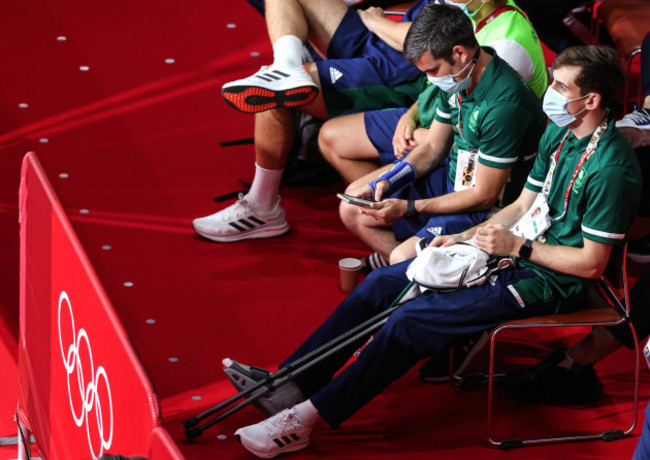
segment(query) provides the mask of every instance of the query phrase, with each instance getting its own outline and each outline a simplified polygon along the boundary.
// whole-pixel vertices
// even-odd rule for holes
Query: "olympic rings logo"
[[[82,328],[76,331],[74,317],[70,301],[66,292],[62,290],[58,303],[58,327],[61,355],[67,375],[67,382],[70,407],[76,426],[80,428],[85,425],[89,447],[93,458],[100,458],[105,451],[111,447],[113,438],[113,407],[109,380],[103,366],[94,367],[91,345],[86,331]],[[62,324],[62,305],[66,303],[69,316],[71,334],[65,334],[74,342],[65,349],[63,343]],[[107,396],[108,406],[108,418],[104,419],[104,408],[99,394]],[[94,411],[94,425],[91,435],[91,426],[88,415]],[[90,372],[88,379],[84,369],[84,364],[89,364]],[[76,374],[76,389],[73,381],[72,374]],[[104,426],[104,421],[108,420],[108,427]],[[73,389],[77,392],[73,399]],[[99,452],[95,453],[97,447]]]

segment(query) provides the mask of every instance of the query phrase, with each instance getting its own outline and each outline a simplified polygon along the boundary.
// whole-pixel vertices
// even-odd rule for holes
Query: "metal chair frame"
[[[616,266],[616,271],[610,279],[616,283],[616,289],[603,275],[597,282],[599,296],[601,303],[595,307],[570,313],[536,317],[510,321],[495,328],[490,335],[490,350],[488,384],[488,405],[487,428],[488,439],[491,445],[507,450],[518,447],[546,443],[602,439],[608,441],[619,439],[633,431],[637,422],[637,409],[639,385],[639,347],[636,334],[633,326],[629,319],[629,303],[627,282],[626,253],[626,245],[620,249],[614,248],[608,266],[608,271]],[[495,441],[493,434],[494,421],[494,365],[496,340],[500,333],[506,330],[517,328],[573,327],[580,326],[611,326],[628,322],[633,337],[635,355],[634,384],[632,414],[632,420],[628,427],[621,429],[613,429],[598,433],[582,435],[570,435],[558,437],[543,437],[532,439],[507,438]],[[620,290],[619,294],[624,299],[625,305],[620,301],[615,289]]]

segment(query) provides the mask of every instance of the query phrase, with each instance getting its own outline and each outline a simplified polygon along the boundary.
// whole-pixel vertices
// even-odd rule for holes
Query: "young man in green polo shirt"
[[[276,390],[278,395],[291,392],[305,400],[260,423],[239,429],[235,434],[245,448],[256,455],[267,458],[306,447],[313,427],[323,418],[331,428],[336,428],[424,357],[444,351],[460,338],[489,329],[509,320],[570,310],[574,302],[579,302],[594,279],[602,275],[614,244],[620,244],[635,215],[639,200],[641,180],[638,162],[632,149],[616,129],[605,107],[611,95],[623,85],[624,77],[620,62],[614,50],[594,46],[567,49],[555,60],[553,84],[544,98],[544,110],[552,120],[540,144],[540,151],[522,192],[515,201],[484,223],[459,234],[436,237],[432,246],[444,246],[471,239],[477,247],[492,255],[514,258],[516,266],[496,272],[484,284],[449,292],[433,292],[406,302],[396,310],[354,361],[341,372],[336,374],[358,347],[355,343],[345,353],[341,352]],[[385,310],[409,283],[405,275],[408,261],[373,271],[341,304],[327,320],[279,367],[283,367]],[[541,207],[549,225],[543,233],[544,242],[527,240],[508,230],[528,215],[536,213],[537,207]],[[442,60],[434,60],[433,66],[442,65]]]
[[[490,48],[479,46],[470,19],[458,8],[445,5],[427,5],[413,22],[405,41],[404,58],[416,65],[439,90],[435,116],[425,140],[391,170],[381,169],[350,184],[346,193],[359,197],[379,201],[360,213],[357,206],[341,203],[340,214],[345,225],[385,259],[394,264],[415,256],[415,242],[423,237],[430,240],[437,235],[456,233],[483,221],[488,211],[495,206],[511,203],[522,188],[535,156],[539,139],[545,128],[545,120],[538,98],[517,73]]]

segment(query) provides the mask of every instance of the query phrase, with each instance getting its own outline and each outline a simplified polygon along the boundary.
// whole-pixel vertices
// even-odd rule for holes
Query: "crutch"
[[[299,375],[355,342],[374,333],[387,321],[389,316],[400,306],[399,302],[405,297],[414,284],[412,280],[388,307],[383,311],[350,330],[274,372],[267,375],[265,379],[231,397],[200,414],[181,422],[185,428],[185,436],[189,442],[199,436],[208,428],[244,408],[269,392],[285,384],[294,377]],[[234,406],[200,425],[202,421],[216,413],[234,404],[242,398],[247,398]]]

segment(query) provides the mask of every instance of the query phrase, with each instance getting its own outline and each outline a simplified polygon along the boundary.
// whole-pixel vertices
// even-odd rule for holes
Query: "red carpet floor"
[[[231,436],[236,427],[260,420],[253,409],[247,409],[211,429],[192,446],[183,442],[180,420],[203,410],[233,393],[219,366],[224,356],[270,368],[286,356],[344,296],[337,286],[337,259],[365,254],[366,248],[348,235],[337,217],[335,193],[344,186],[284,188],[282,193],[292,231],[287,237],[224,245],[206,242],[193,234],[190,219],[219,210],[212,197],[238,189],[238,179],[253,179],[252,146],[221,147],[220,142],[252,137],[252,117],[232,110],[220,99],[219,88],[225,81],[254,71],[271,58],[262,20],[244,0],[196,1],[87,2],[26,0],[0,3],[0,111],[0,251],[3,275],[0,279],[0,437],[16,434],[12,419],[16,401],[16,347],[18,308],[18,251],[17,196],[21,157],[31,149],[37,153],[161,398],[164,423],[188,459],[250,458]],[[486,388],[464,391],[445,385],[433,387],[420,384],[412,371],[337,431],[315,430],[313,448],[293,458],[448,458],[630,458],[637,440],[635,436],[613,443],[594,442],[529,448],[507,453],[489,447],[485,439]],[[504,399],[504,435],[510,429],[602,427],[631,413],[622,403],[630,394],[630,353],[625,349],[597,366],[607,392],[600,404],[589,408],[528,406]],[[529,363],[560,343],[550,336],[540,346],[513,342],[508,349]],[[640,410],[650,397],[648,372],[643,369]],[[14,448],[0,448],[0,459],[16,458]]]

